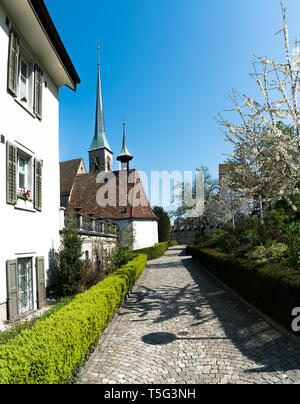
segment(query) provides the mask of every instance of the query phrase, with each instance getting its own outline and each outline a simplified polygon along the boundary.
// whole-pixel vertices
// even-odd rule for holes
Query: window
[[[21,58],[20,63],[20,67],[19,86],[19,97],[20,101],[27,103],[28,101],[28,65],[23,58]]]
[[[23,315],[33,310],[34,306],[33,301],[33,287],[32,264],[32,258],[22,258],[17,260],[18,274],[18,280],[19,312],[20,315]]]
[[[18,94],[17,98],[22,104],[24,106],[32,113],[33,113],[34,104],[33,100],[34,72],[34,63],[26,49],[21,45],[20,48],[19,69],[18,86]]]
[[[33,257],[19,257],[21,258],[9,260],[6,263],[6,275],[7,294],[8,320],[14,320],[20,316],[25,316],[32,312],[36,307],[40,309],[46,304],[45,272],[45,257],[35,257],[35,268],[33,265]],[[34,274],[34,267],[35,269],[35,277]]]
[[[43,162],[36,158],[26,152],[25,147],[21,148],[7,141],[6,162],[6,200],[7,204],[14,205],[18,208],[23,208],[31,210],[34,209],[38,211],[42,211],[42,180]]]
[[[32,190],[33,186],[32,181],[32,158],[23,152],[18,149],[17,166],[17,193],[18,205],[24,205],[24,201],[29,208],[32,203]]]
[[[27,160],[24,158],[19,156],[18,159],[18,165],[19,183],[19,187],[21,188],[25,188],[26,186],[26,174]]]
[[[43,72],[34,59],[14,29],[11,29],[10,36],[9,47],[7,84],[8,90],[22,106],[41,120],[42,116],[43,74]]]

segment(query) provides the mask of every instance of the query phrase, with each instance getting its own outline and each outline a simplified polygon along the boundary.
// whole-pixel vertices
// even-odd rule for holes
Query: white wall
[[[138,249],[150,247],[158,243],[158,222],[154,220],[150,219],[142,219],[133,221],[133,226],[135,234],[135,242],[134,249]]]
[[[158,221],[151,219],[135,219],[131,220],[126,219],[122,220],[118,220],[114,221],[121,227],[119,228],[125,227],[130,228],[128,227],[133,227],[135,239],[133,249],[135,250],[144,248],[151,247],[157,243],[158,243]]]
[[[46,273],[49,267],[48,256],[52,249],[58,250],[59,244],[59,207],[60,203],[59,186],[59,118],[58,89],[52,80],[47,74],[47,66],[41,66],[44,72],[44,79],[47,83],[47,88],[43,86],[43,117],[41,121],[35,118],[22,108],[7,91],[7,60],[8,56],[9,30],[5,24],[6,14],[0,4],[0,115],[0,134],[5,135],[5,143],[9,141],[15,144],[19,143],[32,151],[33,156],[43,161],[42,194],[42,212],[30,212],[16,209],[14,206],[6,204],[6,145],[0,143],[0,210],[1,214],[0,235],[0,305],[7,301],[6,284],[6,260],[27,256],[45,256]]]

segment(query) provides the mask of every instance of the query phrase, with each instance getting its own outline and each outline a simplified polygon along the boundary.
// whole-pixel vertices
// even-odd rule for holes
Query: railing
[[[92,214],[88,216],[84,216],[79,213],[76,213],[72,215],[65,213],[64,218],[64,227],[66,228],[68,224],[74,223],[79,232],[83,233],[99,235],[112,235],[117,236],[119,232],[118,225],[108,220],[100,218],[94,218]]]

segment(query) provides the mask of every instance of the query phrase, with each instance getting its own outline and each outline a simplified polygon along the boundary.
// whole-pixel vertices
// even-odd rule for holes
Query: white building
[[[1,112],[0,127],[0,208],[1,216],[0,239],[0,322],[24,315],[44,305],[45,301],[45,288],[50,281],[54,252],[59,246],[59,209],[60,205],[59,182],[59,87],[66,85],[75,91],[80,80],[66,51],[42,0],[0,0],[0,108]]]

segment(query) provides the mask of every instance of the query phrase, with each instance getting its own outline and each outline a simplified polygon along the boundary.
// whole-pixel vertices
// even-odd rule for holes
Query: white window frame
[[[18,86],[18,93],[17,101],[26,109],[32,114],[34,110],[34,67],[35,63],[34,59],[28,51],[22,40],[20,40],[20,48],[19,63]],[[27,68],[26,87],[26,101],[22,101],[21,90],[22,68],[22,63],[23,61]]]
[[[29,314],[35,310],[36,309],[35,294],[36,284],[35,286],[34,271],[34,257],[30,256],[21,256],[17,258],[18,276],[18,289],[19,299],[18,303],[19,307],[19,313],[21,317]],[[21,286],[20,283],[21,277],[19,271],[19,264],[20,266],[22,259],[23,261],[25,260],[30,261],[30,265],[31,273],[27,275],[25,281],[29,284],[30,281],[30,286],[28,290],[27,288],[27,293],[31,294],[30,298],[28,295],[27,298],[28,298],[26,306],[22,306]]]
[[[21,56],[20,55],[20,60],[19,79],[19,99],[21,102],[25,102],[26,105],[28,102],[29,96],[28,98],[29,92],[29,66],[26,60]],[[25,91],[26,89],[25,97],[21,95],[21,86],[22,78],[26,79],[25,80],[25,87],[26,85]],[[26,67],[26,78],[22,73],[22,65],[23,63]],[[26,98],[26,101],[23,101],[23,98]]]

